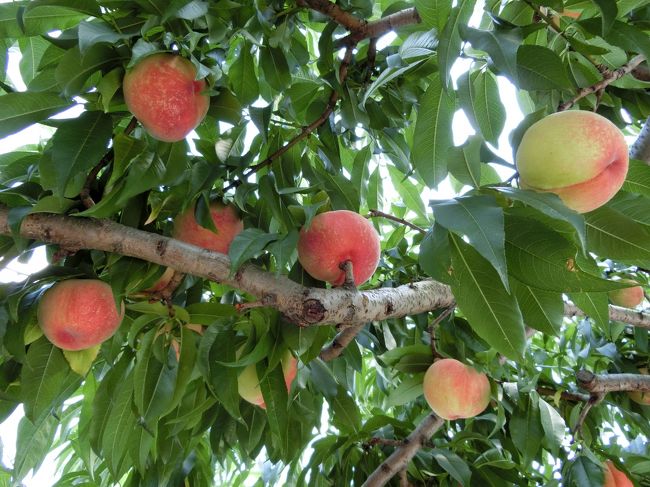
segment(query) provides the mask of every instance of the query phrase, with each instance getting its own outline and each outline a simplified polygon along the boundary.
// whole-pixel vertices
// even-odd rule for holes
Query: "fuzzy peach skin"
[[[302,227],[297,246],[299,260],[304,269],[313,277],[336,286],[343,284],[345,277],[345,272],[339,266],[347,260],[351,260],[355,284],[359,285],[365,282],[372,276],[378,265],[380,254],[380,243],[378,234],[370,222],[365,218],[357,213],[346,210],[337,210],[318,214],[312,220],[308,228]]]
[[[638,285],[635,286],[611,291],[607,293],[612,304],[623,307],[630,308],[634,308],[640,305],[644,300],[644,291],[642,287]],[[631,284],[638,284],[637,282],[629,279],[624,279],[619,282],[623,282]]]
[[[535,123],[525,132],[516,154],[516,163],[522,188],[556,193],[569,208],[581,213],[589,212],[603,205],[615,195],[624,182],[628,168],[628,148],[622,132],[611,122],[604,117],[593,112],[577,110],[570,110],[552,114]]]
[[[196,80],[196,69],[190,61],[178,55],[167,53],[157,53],[146,57],[136,63],[134,67],[128,70],[123,80],[123,91],[126,104],[129,110],[140,122],[148,133],[158,140],[172,143],[183,139],[204,119],[209,107],[209,98],[205,80]]]
[[[124,313],[124,303],[118,310],[111,287],[103,281],[86,279],[70,279],[55,284],[43,294],[39,302],[37,311],[38,321],[40,326],[48,340],[61,349],[72,351],[86,349],[97,345],[110,338],[120,326]]]
[[[234,207],[229,205],[225,207],[222,203],[215,202],[210,205],[210,209],[211,217],[217,231],[217,233],[199,225],[194,216],[194,208],[190,207],[183,213],[177,216],[174,221],[173,237],[188,243],[211,250],[222,253],[227,254],[231,243],[235,236],[243,230],[243,223]]]
[[[451,420],[474,417],[480,413],[488,406],[490,399],[490,384],[486,375],[454,359],[442,359],[434,362],[428,369],[424,377],[423,386],[425,399],[435,414],[444,419]]]
[[[604,467],[604,482],[603,487],[635,487],[631,481],[624,472],[617,469],[611,460],[606,460]]]
[[[650,406],[650,392],[634,391],[628,393],[630,399],[639,404],[647,406]],[[648,368],[643,367],[639,369],[639,373],[643,375],[648,375]]]
[[[256,368],[256,364],[250,364],[242,371],[238,377],[238,390],[241,397],[245,400],[266,410],[266,408],[259,382]],[[291,385],[297,374],[297,360],[288,350],[281,362],[286,388],[290,392]]]

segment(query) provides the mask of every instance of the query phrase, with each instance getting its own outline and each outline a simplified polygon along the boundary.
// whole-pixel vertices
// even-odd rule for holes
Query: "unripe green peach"
[[[118,310],[111,287],[103,281],[87,279],[70,279],[55,284],[43,294],[39,302],[37,313],[39,324],[48,340],[61,349],[71,351],[87,349],[97,345],[111,337],[120,326],[124,313],[124,304]]]
[[[603,487],[635,487],[631,481],[624,472],[621,471],[616,468],[612,461],[607,460],[604,465],[604,482]]]
[[[360,285],[369,279],[373,274],[378,264],[380,255],[380,247],[379,236],[370,222],[365,218],[357,213],[346,210],[337,210],[318,214],[313,218],[309,227],[301,229],[297,246],[298,252],[298,258],[305,271],[313,277],[330,283],[335,286],[343,284],[345,279],[345,273],[340,266],[346,261],[351,261],[355,284]]]
[[[636,286],[609,291],[608,295],[611,302],[613,305],[629,308],[634,308],[640,305],[644,299],[644,289],[638,285]],[[618,282],[623,282],[631,284],[638,284],[636,281],[628,279],[624,279]]]
[[[245,400],[266,410],[266,407],[261,389],[259,384],[259,380],[256,368],[256,364],[250,364],[244,368],[238,377],[238,390],[241,397]],[[297,374],[297,361],[289,351],[287,351],[281,362],[281,365],[287,390],[290,391],[291,385]]]
[[[227,254],[231,243],[235,236],[243,230],[243,223],[234,207],[230,205],[226,206],[218,202],[215,202],[210,205],[210,214],[215,227],[217,229],[217,233],[199,225],[194,216],[194,208],[190,207],[186,211],[175,218],[174,223],[173,236],[178,239],[197,246],[222,253]]]
[[[435,414],[444,419],[451,420],[474,417],[480,413],[488,406],[490,399],[490,384],[486,375],[469,366],[464,364],[457,360],[448,358],[435,361],[428,369],[424,377],[423,386],[425,398]]]
[[[146,57],[137,62],[134,67],[128,70],[123,81],[123,89],[125,101],[129,110],[142,124],[146,131],[159,141],[173,142],[181,140],[203,120],[209,108],[209,98],[205,80],[196,80],[197,70],[190,61],[178,55],[169,53],[157,53]]]
[[[516,163],[520,178],[521,187],[538,191],[556,193],[569,208],[581,213],[591,211],[603,205],[613,197],[623,184],[628,170],[628,148],[622,132],[606,118],[593,112],[578,110],[570,110],[552,114],[535,123],[525,132],[516,154]]]

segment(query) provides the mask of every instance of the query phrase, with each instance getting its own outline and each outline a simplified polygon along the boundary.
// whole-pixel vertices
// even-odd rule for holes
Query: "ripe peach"
[[[634,487],[631,481],[624,472],[621,471],[616,468],[612,461],[606,460],[604,467],[604,482],[603,487]]]
[[[304,269],[314,278],[328,282],[335,286],[343,284],[345,279],[345,273],[340,267],[347,259],[351,261],[355,284],[360,285],[369,279],[375,271],[379,261],[380,253],[380,247],[379,236],[370,222],[359,214],[348,210],[337,210],[318,214],[313,218],[309,227],[301,229],[297,247],[299,260]]]
[[[87,349],[101,343],[111,337],[120,326],[124,313],[124,303],[118,310],[111,287],[103,281],[84,279],[70,279],[55,284],[41,296],[37,312],[39,324],[47,338],[56,346],[62,349],[71,351]]]
[[[552,114],[535,123],[525,132],[516,154],[516,162],[519,173],[521,187],[538,191],[556,193],[569,208],[581,213],[591,211],[601,206],[611,199],[621,187],[625,179],[628,167],[628,148],[622,132],[609,120],[593,112],[577,110],[570,110]]]
[[[245,400],[266,410],[266,408],[259,382],[256,368],[256,364],[250,364],[242,371],[238,377],[238,390],[241,397]],[[285,383],[288,392],[290,391],[291,385],[297,374],[297,361],[288,350],[281,362]]]
[[[173,142],[181,140],[203,120],[209,108],[209,96],[207,92],[205,80],[195,80],[197,71],[190,61],[178,55],[167,53],[157,53],[146,57],[137,62],[135,66],[128,70],[123,80],[123,91],[126,104],[130,112],[141,122],[144,127],[154,138],[167,142]]]
[[[629,397],[635,402],[642,405],[650,406],[650,392],[634,391],[628,393]],[[648,375],[648,368],[643,367],[639,369],[639,373],[643,375]]]
[[[194,216],[194,208],[190,207],[183,213],[176,217],[174,222],[173,237],[191,244],[221,253],[227,254],[231,243],[235,236],[243,230],[243,222],[239,217],[235,208],[229,205],[225,206],[219,202],[215,202],[210,205],[211,217],[217,231],[217,233],[199,225]]]
[[[635,308],[643,302],[644,298],[644,291],[642,287],[637,285],[632,287],[609,291],[608,295],[611,302],[613,305],[629,308]],[[636,280],[624,279],[619,282],[623,282],[631,284],[637,284]]]
[[[490,402],[490,384],[486,375],[454,359],[442,359],[436,361],[430,366],[425,374],[423,384],[425,398],[434,413],[444,419],[451,420],[474,417],[483,411]]]

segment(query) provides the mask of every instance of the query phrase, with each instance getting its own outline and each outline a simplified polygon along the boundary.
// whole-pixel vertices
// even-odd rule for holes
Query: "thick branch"
[[[404,444],[396,449],[368,478],[361,487],[380,487],[385,485],[393,477],[399,472],[407,467],[408,463],[416,454],[419,450],[445,422],[432,413],[427,416],[409,436],[403,442]]]
[[[310,8],[319,12],[331,18],[335,22],[343,26],[349,31],[356,31],[363,28],[365,22],[352,14],[341,9],[338,5],[327,0],[298,0],[297,4],[302,7]]]
[[[610,320],[623,322],[636,327],[650,329],[650,315],[641,311],[637,311],[612,305],[609,305],[609,316]],[[574,305],[569,303],[565,303],[564,308],[564,315],[568,317],[581,316],[586,316],[584,312]]]
[[[419,281],[394,288],[383,288],[361,291],[340,288],[326,289],[305,287],[285,277],[267,272],[253,265],[244,265],[233,275],[230,271],[230,260],[226,255],[204,249],[173,239],[122,225],[113,221],[39,213],[27,216],[23,221],[20,232],[23,237],[76,249],[94,249],[134,257],[173,268],[177,271],[217,281],[249,293],[272,304],[292,321],[302,326],[343,323],[351,325],[407,316],[450,306],[455,302],[449,286],[430,280]],[[611,319],[650,329],[650,316],[646,313],[610,306]],[[0,207],[0,234],[11,235],[8,219],[9,209]],[[570,315],[582,315],[580,311],[571,305],[566,305]]]
[[[369,38],[377,38],[391,31],[407,25],[417,24],[422,21],[418,13],[415,8],[409,8],[387,16],[379,20],[366,23],[361,28],[354,30],[348,35],[337,40],[335,44],[338,48],[353,46],[360,42],[361,40]]]
[[[601,81],[593,85],[580,89],[575,97],[563,103],[558,107],[558,111],[563,111],[570,108],[581,99],[589,95],[590,94],[602,92],[607,86],[629,73],[645,61],[645,57],[641,55],[637,55],[628,62],[619,68],[613,71],[606,71]]]
[[[650,392],[650,375],[632,374],[612,374],[598,375],[585,370],[580,370],[576,375],[577,381],[579,386],[593,394],[605,393],[621,391],[631,391]]]
[[[629,154],[630,154],[630,158],[640,160],[650,164],[650,117],[645,122],[637,138],[631,148]]]

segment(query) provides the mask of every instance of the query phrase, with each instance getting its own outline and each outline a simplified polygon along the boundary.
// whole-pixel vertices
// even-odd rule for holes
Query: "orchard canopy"
[[[0,288],[0,422],[20,417],[13,461],[0,467],[0,485],[18,484],[45,462],[58,467],[52,486],[357,486],[599,486],[605,482],[608,464],[637,486],[650,486],[650,357],[648,300],[615,307],[614,290],[650,288],[650,0],[573,0],[379,0],[192,0],[38,0],[0,3],[0,203],[0,267],[45,255],[47,266]],[[575,212],[556,194],[523,180],[514,156],[528,128],[551,114],[577,110],[601,114],[626,141],[629,164],[607,202],[582,213]],[[344,209],[366,217],[379,236],[378,268],[364,284],[333,286],[310,276],[297,261],[300,232],[322,213]],[[152,136],[146,120],[126,104],[124,77],[141,61],[160,53],[184,60],[205,103],[193,131],[171,143]],[[38,305],[49,288],[69,279],[99,280],[110,285],[115,303],[124,302],[124,316],[116,332],[99,346],[79,351],[62,350],[44,336]],[[472,418],[442,420],[423,397],[423,376],[431,364],[441,358],[453,358],[488,376],[490,404]],[[556,134],[525,152],[543,156],[537,173],[563,187],[591,177],[594,147],[608,147],[616,137],[571,136],[558,121]],[[225,254],[174,239],[174,220],[188,210],[197,230],[220,233],[209,215],[214,201],[235,210],[244,223]],[[175,76],[156,76],[131,94],[145,107]],[[243,400],[238,385],[244,373],[251,375],[265,407]],[[295,381],[283,378],[285,359],[298,359]],[[334,246],[351,239],[344,232],[323,241]],[[47,308],[56,318],[68,305],[52,301]],[[166,285],[153,286],[169,267],[175,271]],[[610,183],[607,174],[589,191],[603,192]],[[560,165],[551,155],[565,151],[574,155]],[[433,394],[451,400],[451,392],[441,387]],[[342,265],[351,278],[355,266]]]

